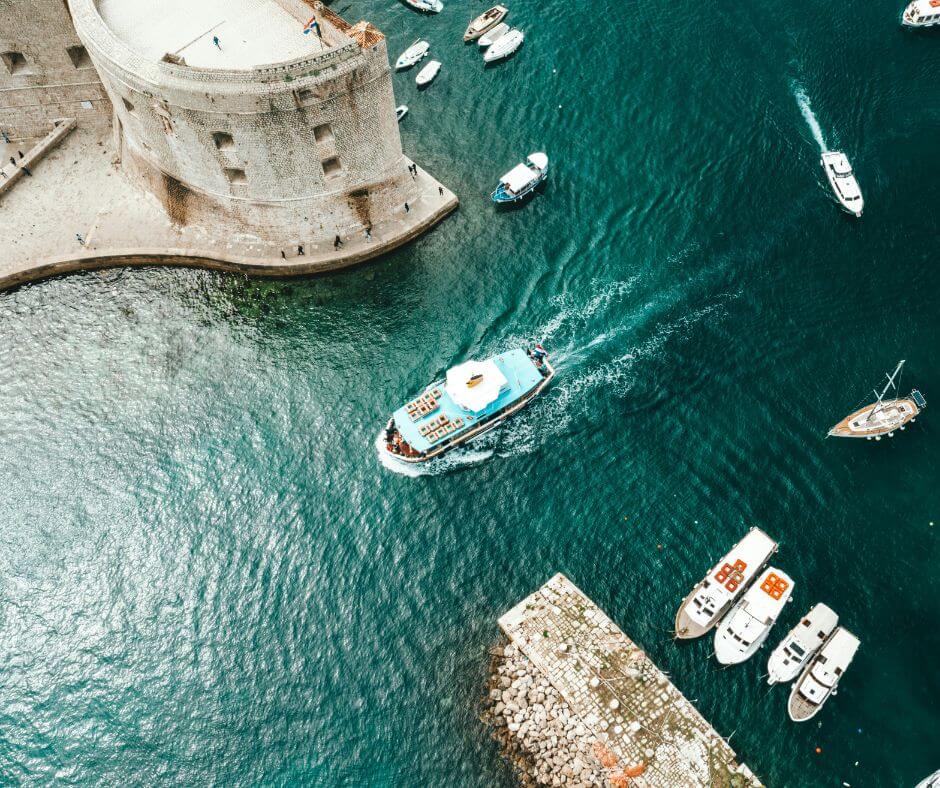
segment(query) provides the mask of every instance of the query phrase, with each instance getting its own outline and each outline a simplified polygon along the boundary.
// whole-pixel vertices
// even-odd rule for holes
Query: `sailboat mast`
[[[876,394],[877,400],[871,411],[869,413],[866,419],[866,422],[871,419],[872,415],[876,412],[889,388],[894,384],[894,380],[905,363],[905,360],[902,359],[898,364],[892,375],[888,376],[888,380],[880,394],[875,390],[872,391]]]

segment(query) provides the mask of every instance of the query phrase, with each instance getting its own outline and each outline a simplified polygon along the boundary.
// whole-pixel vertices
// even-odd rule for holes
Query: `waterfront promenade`
[[[735,752],[637,645],[564,575],[558,574],[500,618],[498,623],[510,644],[496,650],[486,718],[494,724],[507,756],[514,762],[524,782],[551,785],[630,785],[646,788],[674,788],[678,786],[757,786],[761,784],[746,765],[738,762]]]
[[[355,265],[388,252],[417,237],[457,207],[457,197],[439,184],[419,166],[416,177],[421,196],[391,219],[342,234],[339,249],[314,226],[300,227],[289,243],[245,232],[244,226],[235,221],[180,221],[158,196],[142,190],[123,173],[117,162],[112,135],[80,126],[34,164],[31,177],[20,177],[0,198],[0,240],[5,252],[0,261],[0,290],[67,272],[124,266],[161,265],[190,266],[262,276],[287,276],[315,274]],[[5,161],[19,149],[27,155],[39,140],[13,140],[11,145],[2,146]],[[405,158],[403,168],[412,163]]]

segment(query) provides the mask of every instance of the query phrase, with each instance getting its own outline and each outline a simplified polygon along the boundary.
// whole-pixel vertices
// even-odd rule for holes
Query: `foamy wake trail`
[[[389,456],[384,449],[384,427],[375,440],[375,446],[380,462],[388,471],[412,478],[427,476],[439,475],[460,467],[484,461],[493,455],[493,448],[481,450],[470,448],[456,449],[440,457],[418,464],[411,464],[397,461]]]
[[[814,138],[819,146],[821,152],[826,152],[828,149],[819,123],[812,109],[810,101],[803,88],[799,83],[793,82],[792,89],[797,102]]]

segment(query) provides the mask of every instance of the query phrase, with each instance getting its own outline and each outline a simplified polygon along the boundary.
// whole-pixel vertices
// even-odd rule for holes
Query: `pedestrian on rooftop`
[[[220,40],[218,36],[214,36],[213,39],[213,44],[221,51],[222,49],[220,44]]]

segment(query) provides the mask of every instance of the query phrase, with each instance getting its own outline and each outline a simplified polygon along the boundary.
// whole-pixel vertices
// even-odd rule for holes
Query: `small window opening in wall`
[[[234,185],[247,183],[247,177],[245,172],[243,169],[231,168],[226,168],[224,171],[226,177],[230,183]]]
[[[213,135],[213,141],[217,149],[225,151],[230,151],[235,149],[235,145],[234,140],[231,134],[224,132],[215,132]]]
[[[10,74],[14,75],[31,73],[29,66],[23,54],[15,51],[7,51],[0,54],[0,59]]]
[[[122,97],[122,102],[126,111],[129,113],[134,113],[135,108],[133,103],[126,98]]]
[[[331,177],[340,174],[342,170],[340,162],[337,157],[332,157],[322,161],[322,166],[325,177]]]
[[[89,68],[93,66],[92,62],[86,50],[83,46],[73,46],[67,48],[68,55],[73,65],[76,69]]]
[[[315,140],[320,143],[328,141],[333,139],[333,133],[330,124],[323,124],[315,127],[314,130]]]
[[[298,91],[297,96],[299,101],[304,102],[308,101],[314,98],[314,94],[312,90],[304,88]]]

